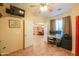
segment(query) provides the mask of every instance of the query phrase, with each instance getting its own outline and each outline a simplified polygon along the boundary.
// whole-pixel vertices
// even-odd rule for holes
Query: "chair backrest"
[[[71,36],[68,34],[64,34],[62,38],[63,39],[71,39]]]

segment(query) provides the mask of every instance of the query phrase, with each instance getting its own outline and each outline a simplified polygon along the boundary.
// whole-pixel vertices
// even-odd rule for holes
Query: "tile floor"
[[[35,36],[33,40],[33,46],[29,47],[25,49],[14,52],[10,54],[7,55],[10,56],[73,56],[73,54],[69,51],[60,47],[56,47],[55,45],[47,44],[48,43],[44,42],[44,40],[43,36]]]

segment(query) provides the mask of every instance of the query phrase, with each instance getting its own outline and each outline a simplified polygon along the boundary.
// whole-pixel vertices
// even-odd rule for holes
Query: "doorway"
[[[46,32],[45,23],[39,22],[35,22],[37,23],[33,23],[33,46],[35,49],[37,48],[41,48],[45,46],[46,36]],[[40,49],[37,49],[38,50]]]
[[[33,27],[33,35],[44,36],[44,24],[42,23],[35,23]]]
[[[34,39],[39,38],[44,39],[44,23],[40,23],[42,22],[38,23],[34,23],[33,26],[33,37]]]

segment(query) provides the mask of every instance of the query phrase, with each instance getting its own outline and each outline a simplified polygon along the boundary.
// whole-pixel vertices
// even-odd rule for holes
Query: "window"
[[[63,27],[62,29],[63,25],[63,20],[62,19],[58,19],[58,21],[57,19],[55,25],[56,23],[56,31],[63,31]]]

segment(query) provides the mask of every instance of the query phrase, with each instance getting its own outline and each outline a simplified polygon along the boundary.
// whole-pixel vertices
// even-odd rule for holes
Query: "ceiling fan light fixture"
[[[47,6],[45,5],[46,6],[41,6],[40,9],[42,12],[47,11]]]
[[[43,13],[44,9],[43,6],[42,8],[41,6],[40,9]]]
[[[47,10],[47,6],[45,4],[44,9],[46,12]]]

